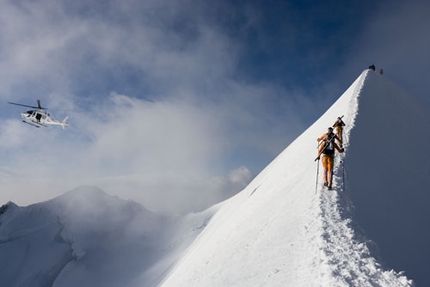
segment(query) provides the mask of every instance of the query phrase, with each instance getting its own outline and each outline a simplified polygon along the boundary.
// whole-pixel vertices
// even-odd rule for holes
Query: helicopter
[[[68,115],[61,121],[53,118],[46,110],[48,108],[43,108],[39,99],[37,99],[37,106],[33,106],[16,103],[8,102],[10,104],[19,106],[28,107],[35,110],[29,110],[25,113],[21,113],[21,117],[23,118],[23,122],[30,125],[38,128],[42,126],[46,127],[49,125],[58,125],[65,129],[68,125]]]

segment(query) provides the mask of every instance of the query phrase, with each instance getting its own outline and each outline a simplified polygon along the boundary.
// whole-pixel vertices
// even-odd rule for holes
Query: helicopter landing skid
[[[40,125],[33,123],[28,122],[23,120],[22,122],[23,122],[34,127],[39,128],[40,126],[44,126],[42,125]]]

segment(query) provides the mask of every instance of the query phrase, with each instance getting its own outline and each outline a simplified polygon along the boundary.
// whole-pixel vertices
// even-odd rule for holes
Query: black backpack
[[[333,155],[334,153],[334,143],[335,135],[336,134],[332,133],[326,136],[328,137],[325,138],[326,144],[325,142],[325,147],[323,151],[323,154],[328,155]]]

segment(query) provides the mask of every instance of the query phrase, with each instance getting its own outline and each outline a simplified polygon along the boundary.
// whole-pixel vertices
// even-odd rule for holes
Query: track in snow
[[[355,226],[352,217],[353,206],[348,196],[347,189],[347,176],[344,155],[337,156],[336,161],[333,181],[334,185],[334,190],[328,190],[322,187],[318,192],[318,198],[320,205],[320,211],[319,216],[322,238],[318,241],[321,246],[319,246],[321,264],[327,267],[320,269],[326,271],[321,273],[322,281],[325,286],[330,286],[334,287],[341,286],[364,286],[397,287],[413,286],[413,282],[407,279],[401,272],[397,273],[392,270],[387,270],[375,259],[373,250],[368,247],[374,247],[375,245],[372,241],[366,240],[358,226]]]

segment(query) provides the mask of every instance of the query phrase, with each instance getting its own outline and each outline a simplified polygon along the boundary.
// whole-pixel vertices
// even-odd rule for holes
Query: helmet
[[[329,132],[332,132],[333,130],[332,126],[331,128],[330,126],[328,129]]]

